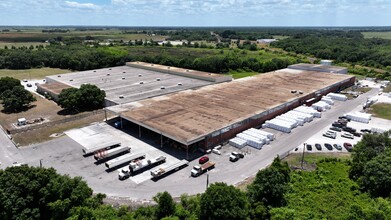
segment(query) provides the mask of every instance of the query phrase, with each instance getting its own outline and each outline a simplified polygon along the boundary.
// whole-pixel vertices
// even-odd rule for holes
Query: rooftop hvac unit
[[[96,72],[96,70],[92,71],[95,72]]]
[[[182,86],[182,83],[180,82],[179,81],[178,86]]]
[[[110,76],[110,73],[105,74],[108,76]]]
[[[162,80],[160,78],[156,78],[157,82],[158,81]]]
[[[143,84],[143,81],[140,81],[140,84]]]
[[[296,93],[298,91],[294,90],[291,90],[291,93]]]
[[[142,75],[143,74],[138,74],[138,77],[141,77]]]
[[[61,75],[56,76],[59,77],[61,77]]]
[[[73,79],[68,80],[71,81],[73,81]]]
[[[125,97],[122,95],[119,96],[120,100],[121,99]]]
[[[165,89],[165,87],[163,86],[161,86],[161,89]]]
[[[127,73],[125,71],[122,73]]]
[[[111,68],[108,70],[113,70]]]
[[[124,78],[126,77],[122,77],[122,80],[126,79]]]

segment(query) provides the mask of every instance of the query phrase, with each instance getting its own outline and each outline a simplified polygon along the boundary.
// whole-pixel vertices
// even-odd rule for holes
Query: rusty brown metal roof
[[[348,79],[353,77],[348,75],[296,70],[285,69],[279,71],[262,74],[253,77],[249,77],[229,82],[206,86],[196,90],[190,90],[131,103],[121,107],[130,109],[121,113],[122,117],[183,143],[191,143],[213,132],[261,113],[267,110],[306,95]],[[292,94],[291,90],[303,91],[303,95]]]
[[[57,82],[49,82],[51,83],[39,84],[37,86],[42,88],[53,93],[57,95],[59,95],[63,89],[72,88],[74,87],[67,85],[63,83]]]

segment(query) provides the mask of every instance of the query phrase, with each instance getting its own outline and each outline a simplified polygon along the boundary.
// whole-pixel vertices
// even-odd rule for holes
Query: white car
[[[350,139],[354,139],[354,136],[352,134],[348,133],[347,134],[346,132],[342,134],[341,137],[349,138]]]

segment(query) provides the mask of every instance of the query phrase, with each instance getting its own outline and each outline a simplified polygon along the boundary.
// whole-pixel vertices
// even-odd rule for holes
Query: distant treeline
[[[385,68],[391,65],[391,40],[375,38],[365,39],[360,32],[352,31],[347,32],[341,31],[319,31],[315,32],[305,32],[296,34],[289,38],[272,43],[272,46],[278,47],[290,52],[296,52],[294,53],[313,55],[319,58],[326,59],[331,59],[337,62],[346,62],[379,68]]]
[[[61,29],[55,28],[57,29],[45,29],[41,31],[44,33],[66,33],[71,31],[68,29]]]
[[[261,59],[263,55],[255,56],[246,56],[246,50],[230,50],[202,49],[172,48],[170,53],[166,53],[166,48],[160,47],[111,47],[107,46],[97,47],[92,47],[74,44],[72,45],[51,45],[44,48],[40,47],[37,49],[24,47],[20,49],[0,49],[0,69],[25,69],[43,67],[47,67],[78,70],[85,70],[102,68],[112,66],[124,65],[128,61],[141,61],[185,68],[217,73],[226,73],[230,70],[242,70],[260,72],[265,72],[283,68],[293,63],[302,62],[298,58],[290,56],[283,55],[279,58]]]

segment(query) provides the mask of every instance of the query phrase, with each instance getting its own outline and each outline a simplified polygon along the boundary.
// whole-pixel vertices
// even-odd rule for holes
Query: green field
[[[391,91],[391,84],[390,84],[382,90],[384,91],[382,92],[386,93],[390,93]]]
[[[18,70],[0,69],[0,77],[4,77],[7,76],[15,78],[22,80],[23,79],[43,79],[45,76],[59,74],[71,72],[70,70],[59,69],[55,68],[41,68],[39,69],[34,69]]]
[[[374,114],[374,116],[385,119],[391,120],[391,104],[381,103],[377,103],[379,104],[374,104],[370,109],[370,113]]]
[[[232,71],[232,70],[227,74],[230,75],[235,79],[236,79],[252,76],[259,74],[255,72],[238,71]]]
[[[391,39],[391,32],[362,32],[362,33],[364,36],[364,38],[376,38]]]

